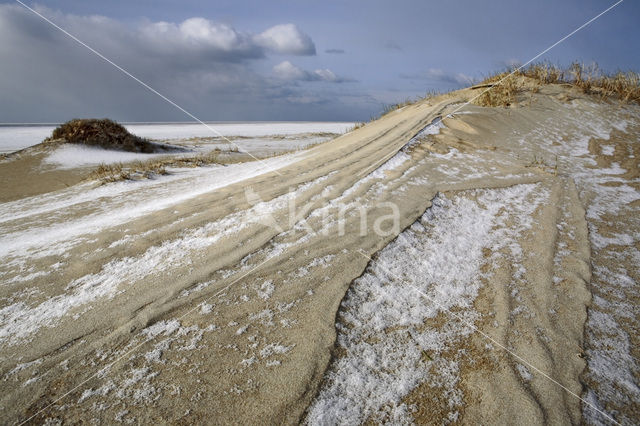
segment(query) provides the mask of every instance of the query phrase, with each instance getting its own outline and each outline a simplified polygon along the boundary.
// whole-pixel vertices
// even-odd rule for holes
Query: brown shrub
[[[474,103],[480,106],[489,107],[507,107],[516,101],[516,96],[520,89],[520,86],[517,81],[516,77],[507,73],[501,73],[486,80],[482,83],[492,85],[481,94],[481,95],[474,99]]]
[[[140,137],[133,135],[123,126],[109,119],[73,119],[57,127],[53,132],[51,137],[46,139],[45,142],[58,139],[63,139],[69,143],[73,143],[97,146],[107,149],[113,149],[126,151],[147,153],[156,152],[160,146]]]

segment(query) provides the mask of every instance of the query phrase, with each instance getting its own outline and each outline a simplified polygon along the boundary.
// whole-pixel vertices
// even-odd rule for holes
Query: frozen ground
[[[27,266],[29,257],[44,257],[60,254],[83,241],[90,235],[99,233],[110,227],[119,226],[133,220],[176,205],[201,195],[265,173],[272,172],[301,160],[307,154],[302,152],[264,160],[260,163],[242,163],[225,166],[214,166],[192,169],[175,169],[171,175],[154,180],[126,181],[100,186],[89,184],[79,185],[62,191],[0,204],[0,222],[2,229],[0,240],[0,253],[7,267],[12,264]],[[74,211],[83,212],[78,216],[61,221],[59,215],[73,215]]]
[[[463,338],[474,332],[474,324],[479,314],[472,308],[482,279],[491,277],[483,271],[487,264],[498,260],[484,258],[483,249],[490,247],[497,252],[503,247],[517,247],[520,234],[532,227],[532,212],[548,197],[548,193],[532,184],[497,190],[485,190],[461,193],[452,200],[439,195],[423,216],[382,250],[363,276],[357,279],[341,305],[342,313],[337,326],[339,332],[338,343],[344,352],[327,374],[327,382],[311,408],[307,422],[314,425],[337,424],[361,424],[368,420],[378,423],[409,424],[413,422],[411,413],[415,408],[403,402],[404,398],[422,382],[436,387],[444,394],[450,407],[449,420],[458,419],[457,407],[463,406],[463,396],[459,387],[458,363],[442,355]],[[425,326],[425,321],[444,315],[449,325],[445,329]],[[509,261],[519,263],[520,259],[513,257]]]
[[[55,126],[0,126],[0,153],[7,153],[16,151],[39,143],[46,138],[50,136]]]
[[[209,123],[210,128],[216,129],[216,133],[198,123],[170,124],[129,124],[124,126],[131,132],[142,137],[158,140],[174,140],[193,138],[207,138],[223,136],[228,137],[240,136],[261,139],[268,136],[277,135],[281,136],[316,133],[330,133],[339,134],[343,133],[353,126],[353,123],[333,122],[253,122],[251,123]],[[13,152],[37,144],[50,135],[55,126],[0,126],[0,153]]]
[[[623,424],[634,424],[640,401],[638,394],[638,225],[637,124],[638,110],[578,100],[569,104],[540,96],[528,107],[488,110],[475,107],[453,117],[446,114],[468,96],[452,94],[401,109],[348,134],[313,149],[247,163],[174,170],[165,177],[100,185],[92,182],[0,204],[0,411],[10,421],[89,423],[249,423],[253,422],[330,424],[389,423],[604,423],[611,414]],[[267,152],[322,141],[322,133],[339,127],[300,128],[301,123],[279,124],[277,135],[269,124],[227,124],[235,142]],[[144,136],[182,140],[198,151],[225,143],[191,127],[153,125]],[[53,165],[83,165],[88,151],[66,147],[48,157]]]
[[[637,352],[640,324],[640,307],[637,302],[640,291],[640,215],[637,207],[640,200],[637,154],[640,141],[637,133],[625,137],[620,135],[633,128],[635,132],[638,125],[635,110],[622,108],[614,113],[603,113],[601,107],[592,103],[594,109],[588,112],[577,102],[563,110],[562,119],[549,118],[533,131],[523,136],[520,143],[528,146],[531,140],[540,141],[538,146],[550,153],[558,155],[559,168],[572,176],[581,192],[581,197],[585,205],[592,253],[592,286],[593,298],[586,327],[588,363],[585,378],[588,385],[586,399],[592,406],[584,404],[585,420],[590,424],[609,424],[593,407],[610,412],[624,424],[633,424],[640,415],[640,365]]]
[[[166,157],[174,154],[145,154],[121,151],[108,150],[97,147],[71,144],[67,144],[57,148],[44,159],[44,164],[54,166],[63,169],[67,169],[105,164],[124,163],[138,161],[144,161],[156,158]]]
[[[208,123],[217,132],[213,132],[199,123],[177,124],[133,124],[125,126],[129,131],[142,137],[159,140],[214,137],[223,136],[229,137],[233,136],[258,137],[277,135],[291,135],[307,133],[344,133],[354,125],[349,122],[251,122],[247,123]]]

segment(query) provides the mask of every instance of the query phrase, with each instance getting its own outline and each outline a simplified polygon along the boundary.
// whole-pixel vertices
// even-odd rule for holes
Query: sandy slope
[[[0,148],[23,148],[14,152],[0,153],[0,202],[7,202],[68,188],[86,180],[90,172],[100,165],[121,164],[127,166],[140,162],[153,162],[161,159],[190,157],[217,152],[219,162],[227,164],[254,160],[298,151],[329,140],[354,126],[350,123],[317,122],[313,123],[217,123],[214,128],[222,136],[216,136],[210,128],[197,124],[128,125],[128,129],[138,136],[152,138],[152,142],[176,148],[168,151],[161,149],[156,153],[140,153],[105,149],[95,146],[63,143],[58,141],[34,144],[35,140],[41,140],[50,135],[53,128],[37,126],[31,127],[0,127]]]
[[[633,424],[640,416],[638,329],[639,202],[638,173],[640,114],[638,107],[597,102],[564,88],[548,86],[513,109],[457,108],[475,92],[461,91],[408,106],[362,128],[304,152],[251,163],[185,171],[155,181],[115,183],[97,188],[87,185],[0,204],[1,294],[0,317],[2,418],[8,422],[43,420],[230,424],[306,422],[316,424],[377,422],[418,423],[604,423],[606,418],[571,394],[578,395],[623,423]],[[396,207],[400,218],[395,227],[391,217]]]

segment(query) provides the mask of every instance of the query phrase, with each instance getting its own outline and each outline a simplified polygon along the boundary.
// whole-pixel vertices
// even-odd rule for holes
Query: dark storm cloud
[[[214,120],[325,119],[363,120],[376,115],[385,106],[435,90],[445,91],[467,85],[471,77],[477,80],[531,58],[604,10],[602,0],[583,0],[520,2],[497,0],[488,3],[468,0],[453,2],[410,0],[401,4],[380,0],[370,0],[365,9],[359,2],[292,2],[288,0],[217,0],[213,2],[192,2],[148,1],[47,0],[44,14],[201,118]],[[127,120],[185,120],[185,116],[28,11],[9,2],[0,7],[0,121],[60,121],[75,116],[104,116]],[[640,33],[637,18],[640,12],[639,2],[624,2],[539,58],[565,67],[575,61],[599,64],[605,71],[640,69],[640,57],[634,54]],[[347,84],[344,75],[357,79],[357,83]],[[322,55],[316,55],[316,45],[323,46]]]
[[[231,119],[230,112],[241,112],[243,103],[250,101],[247,111],[262,111],[260,106],[273,101],[287,82],[269,80],[252,70],[251,63],[275,55],[311,56],[317,53],[312,39],[292,23],[272,26],[259,33],[241,31],[231,26],[201,18],[190,18],[179,23],[142,21],[133,26],[102,16],[75,16],[40,8],[41,13],[139,78],[188,109],[193,108],[207,119]],[[110,115],[117,119],[142,120],[185,119],[175,114],[171,107],[77,43],[24,8],[12,5],[0,5],[0,89],[4,102],[0,103],[0,122],[38,121],[59,121],[75,116]],[[342,82],[330,69],[312,72],[320,79],[329,82]]]

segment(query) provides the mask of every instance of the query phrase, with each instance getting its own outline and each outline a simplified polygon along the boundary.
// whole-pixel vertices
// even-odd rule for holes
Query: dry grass
[[[383,106],[383,110],[381,114],[381,117],[386,115],[392,112],[414,103],[418,101],[410,98],[406,98],[405,101],[394,104],[386,104]]]
[[[550,84],[565,83],[565,71],[555,66],[548,63],[541,63],[539,64],[533,64],[526,68],[517,72],[516,74],[526,76],[544,84]]]
[[[158,151],[162,146],[154,144],[147,140],[129,133],[125,127],[109,119],[73,119],[57,127],[53,132],[51,137],[44,140],[44,142],[51,142],[55,140],[62,140],[71,143],[99,146],[106,149],[112,149],[133,152],[150,153]]]
[[[201,167],[213,164],[231,164],[259,159],[264,159],[278,156],[284,154],[284,152],[275,152],[268,154],[258,156],[238,153],[239,149],[235,147],[227,151],[217,148],[209,152],[191,156],[173,157],[163,158],[146,161],[138,161],[130,163],[101,164],[87,176],[86,180],[97,180],[103,183],[107,183],[125,180],[134,180],[152,178],[158,175],[164,175],[169,174],[166,168],[190,168]],[[308,149],[325,142],[319,142],[303,148]],[[224,154],[236,154],[234,155],[222,155]]]
[[[147,178],[151,178],[156,175],[165,175],[167,172],[163,164],[154,162],[138,162],[125,165],[121,163],[111,164],[102,164],[88,176],[88,180],[98,180],[104,183],[114,182],[124,180],[129,180]]]
[[[403,101],[398,103],[392,104],[384,104],[382,112],[377,115],[371,115],[369,121],[372,122],[394,111],[396,111],[406,106],[412,105],[424,100],[433,98],[441,95],[447,92],[442,92],[435,90],[428,90],[423,97],[407,98]],[[348,131],[353,131],[365,126],[367,122],[359,122],[354,124],[354,126]]]
[[[575,62],[569,69],[571,77],[570,83],[579,88],[586,93],[599,95],[603,97],[615,97],[622,101],[640,103],[640,74],[633,72],[620,72],[610,75],[601,72],[597,66],[585,67]]]
[[[89,174],[87,180],[98,180],[104,183],[114,182],[124,180],[151,178],[157,175],[166,175],[168,167],[182,168],[191,167],[199,167],[216,163],[225,163],[219,159],[220,151],[212,151],[212,152],[189,157],[165,158],[147,161],[140,161],[124,164],[120,163],[110,164],[102,164]]]
[[[481,106],[498,107],[496,106],[506,107],[514,103],[518,93],[525,89],[522,76],[538,83],[528,88],[531,92],[536,93],[542,84],[563,84],[578,88],[584,93],[599,96],[603,98],[614,98],[624,102],[631,102],[640,103],[640,74],[633,72],[620,72],[609,74],[602,72],[596,65],[588,66],[576,63],[565,69],[546,63],[540,63],[531,65],[515,72],[508,71],[490,76],[475,87],[491,87],[473,102]]]
[[[508,107],[516,101],[516,97],[521,88],[516,76],[506,72],[495,75],[485,80],[482,84],[485,85],[491,85],[489,89],[487,89],[478,97],[474,99],[474,103],[480,106],[489,107]]]
[[[270,158],[297,151],[310,149],[328,141],[321,141],[307,145],[302,148],[285,151],[277,151],[264,154],[251,154],[240,152],[237,146],[231,146],[226,149],[216,148],[206,153],[189,156],[177,156],[158,158],[147,161],[138,161],[129,163],[101,164],[87,176],[86,180],[97,180],[103,183],[107,183],[125,180],[135,180],[168,174],[167,168],[190,168],[201,167],[213,164],[230,164]],[[332,132],[325,135],[336,136]]]

